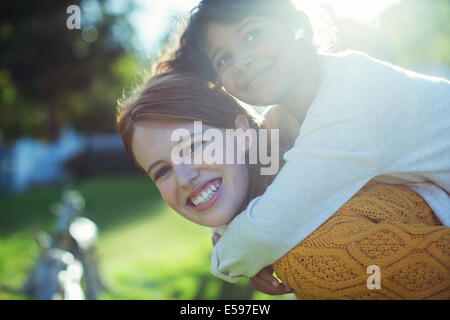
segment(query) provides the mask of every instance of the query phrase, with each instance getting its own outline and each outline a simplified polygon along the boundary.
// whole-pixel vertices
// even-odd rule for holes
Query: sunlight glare
[[[371,25],[375,20],[379,14],[383,11],[396,3],[400,2],[401,0],[336,0],[329,1],[338,16],[346,18],[350,18],[364,24]]]

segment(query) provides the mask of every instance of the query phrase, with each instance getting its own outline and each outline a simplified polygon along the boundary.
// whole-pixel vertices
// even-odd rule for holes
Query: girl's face
[[[302,50],[302,45],[306,44],[306,41],[295,41],[294,30],[273,18],[251,16],[238,23],[225,25],[215,22],[211,22],[208,27],[205,38],[206,52],[218,75],[219,79],[228,92],[243,102],[255,105],[268,105],[279,104],[288,92],[298,86],[302,80],[306,80],[305,69],[307,59],[306,55],[311,54],[310,50]]]
[[[194,136],[194,126],[192,122],[178,122],[162,120],[146,122],[136,126],[132,140],[132,151],[139,165],[145,169],[158,188],[165,202],[173,209],[187,219],[204,226],[215,227],[226,224],[236,215],[246,198],[249,185],[249,179],[246,164],[176,164],[171,157],[172,149],[181,142],[171,141],[171,134],[176,129],[185,128],[191,133],[192,149],[197,148],[199,143],[205,144],[200,137]],[[211,128],[203,123],[202,128],[205,130]],[[225,138],[225,128],[223,132]]]

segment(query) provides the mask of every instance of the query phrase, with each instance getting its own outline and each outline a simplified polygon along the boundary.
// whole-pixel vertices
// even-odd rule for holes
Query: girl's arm
[[[247,208],[233,219],[213,250],[211,271],[216,276],[230,282],[236,282],[242,277],[252,277],[265,267],[276,261],[295,246],[335,213],[339,208],[379,172],[383,157],[380,145],[366,130],[340,113],[331,111],[324,113],[315,113],[307,115],[315,120],[303,124],[300,135],[292,149],[284,154],[285,163],[272,183],[261,197],[257,197],[250,202]]]
[[[428,77],[381,62],[361,54],[354,54],[346,56],[336,56],[327,60],[328,73],[312,106],[309,108],[294,146],[284,154],[285,164],[263,195],[252,200],[246,209],[235,217],[213,251],[212,260],[212,274],[233,283],[243,276],[250,277],[266,266],[272,264],[293,248],[327,220],[370,180],[379,175],[392,175],[402,182],[430,180],[449,192],[450,169],[448,160],[450,156],[449,122],[450,116],[448,105],[450,82],[443,79]]]
[[[264,120],[264,126],[268,129],[280,129],[280,136],[287,140],[282,142],[292,145],[295,141],[295,140],[299,133],[300,125],[299,121],[295,117],[292,113],[285,109],[277,105],[278,106],[273,106],[266,109],[263,114]]]

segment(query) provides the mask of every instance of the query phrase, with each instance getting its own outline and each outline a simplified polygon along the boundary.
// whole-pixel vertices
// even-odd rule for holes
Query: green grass
[[[269,299],[276,298],[253,291],[247,280],[233,286],[210,275],[211,229],[193,224],[182,218],[163,203],[156,188],[147,178],[135,177],[115,177],[90,179],[71,186],[80,191],[86,201],[85,216],[93,220],[99,227],[98,253],[100,258],[100,270],[109,290],[100,295],[102,299]],[[62,190],[57,187],[38,188],[19,195],[0,196],[0,299],[21,299],[26,298],[13,291],[21,287],[26,278],[27,272],[39,254],[39,249],[34,240],[34,236],[38,230],[51,231],[55,218],[49,211],[49,204],[59,201]]]

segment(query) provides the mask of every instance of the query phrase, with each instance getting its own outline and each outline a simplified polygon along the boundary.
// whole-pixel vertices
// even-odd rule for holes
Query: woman
[[[319,228],[274,264],[274,269],[283,282],[294,289],[298,298],[382,298],[395,299],[450,298],[449,290],[450,276],[449,268],[450,230],[442,226],[424,200],[411,190],[404,186],[387,185],[370,182]],[[227,223],[255,197],[263,193],[275,176],[259,175],[260,164],[196,164],[174,163],[172,151],[181,142],[173,140],[172,132],[182,127],[193,134],[193,121],[201,120],[205,128],[215,128],[223,131],[230,128],[255,129],[279,125],[279,114],[275,111],[269,120],[264,122],[251,108],[241,106],[228,94],[210,82],[190,74],[170,73],[156,76],[148,82],[138,96],[122,106],[118,113],[118,126],[125,148],[138,167],[142,169],[156,184],[164,200],[177,212],[189,220],[210,227],[220,227]],[[369,290],[367,286],[367,266],[378,265],[381,270],[381,289]],[[280,136],[280,155],[291,146],[295,138],[289,132],[296,132],[297,123],[284,123],[286,130]],[[187,155],[209,141],[197,140],[194,133],[188,148],[180,148]],[[255,144],[251,143],[237,149],[246,157]]]

